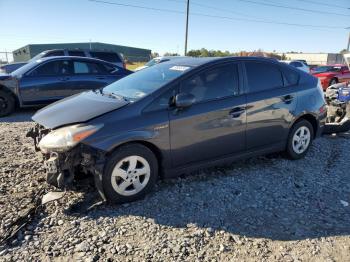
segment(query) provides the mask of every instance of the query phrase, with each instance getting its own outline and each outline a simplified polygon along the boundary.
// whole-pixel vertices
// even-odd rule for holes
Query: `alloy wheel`
[[[111,183],[114,190],[119,194],[123,196],[130,196],[134,195],[138,193],[146,187],[148,182],[150,178],[150,166],[146,159],[140,156],[133,155],[124,158],[117,163],[114,168],[111,177]]]
[[[293,137],[292,146],[295,153],[300,154],[304,153],[307,149],[310,143],[311,139],[311,134],[309,128],[308,128],[305,126],[300,126],[296,131]]]

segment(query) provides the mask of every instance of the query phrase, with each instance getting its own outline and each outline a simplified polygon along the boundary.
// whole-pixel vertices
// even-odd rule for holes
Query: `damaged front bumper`
[[[42,152],[43,160],[46,171],[46,182],[61,189],[67,188],[74,180],[76,172],[82,172],[86,174],[93,174],[95,185],[100,195],[104,201],[106,200],[102,186],[102,176],[105,163],[105,156],[104,152],[99,151],[83,144],[79,144],[66,152]],[[51,131],[50,129],[46,129],[39,125],[37,125],[27,133],[27,137],[33,138],[35,150],[40,151],[38,144],[43,137]]]

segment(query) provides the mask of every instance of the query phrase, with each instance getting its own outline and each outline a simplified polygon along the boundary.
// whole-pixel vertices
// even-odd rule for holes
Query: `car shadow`
[[[0,123],[5,122],[9,123],[20,122],[31,122],[32,120],[31,118],[35,113],[38,109],[37,107],[36,109],[30,108],[26,109],[19,109],[11,115],[3,117],[0,117]]]
[[[350,177],[342,174],[333,175],[323,171],[325,167],[332,168],[335,162],[328,163],[320,169],[316,168],[317,176],[298,166],[303,162],[309,160],[290,161],[274,156],[254,158],[234,163],[233,165],[219,168],[213,168],[198,172],[198,176],[191,176],[157,182],[156,190],[144,199],[129,204],[117,205],[106,204],[89,210],[83,208],[92,204],[98,197],[96,193],[94,201],[89,198],[75,204],[73,213],[66,209],[66,214],[75,217],[86,216],[93,221],[101,217],[136,216],[152,219],[156,224],[177,228],[184,228],[194,224],[201,228],[210,228],[248,237],[287,241],[330,236],[350,235],[350,207],[343,206],[341,200],[350,196]],[[286,165],[281,170],[280,165]]]

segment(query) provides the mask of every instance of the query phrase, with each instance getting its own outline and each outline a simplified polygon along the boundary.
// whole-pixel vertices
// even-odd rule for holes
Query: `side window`
[[[105,71],[106,69],[106,73],[111,74],[115,74],[119,72],[119,68],[116,66],[114,66],[106,64],[101,64],[101,66]]]
[[[74,73],[77,74],[107,74],[108,72],[106,68],[101,64],[88,62],[80,61],[74,61],[73,63]]]
[[[57,60],[59,61],[54,61],[48,62],[40,66],[30,73],[30,76],[50,76],[69,75],[71,72],[70,63],[69,61],[61,60]]]
[[[73,63],[74,71],[75,74],[89,74],[90,72],[89,68],[87,63],[83,62],[74,61]]]
[[[205,71],[195,75],[184,81],[183,82],[181,88],[181,92],[189,93],[194,95],[197,103],[198,102],[210,100],[236,95],[238,95],[239,91],[238,66],[237,64],[226,64]]]
[[[162,94],[153,101],[145,110],[146,112],[155,111],[159,110],[166,109],[171,105],[174,103],[175,96],[177,93],[178,87],[172,88]]]
[[[62,50],[59,50],[55,51],[51,51],[44,55],[44,57],[60,56],[64,56],[64,51]]]
[[[255,62],[245,62],[246,71],[248,80],[249,92],[256,92],[282,87],[283,85],[282,75],[281,72],[277,66],[269,63]]]
[[[299,81],[299,74],[293,70],[289,68],[285,67],[283,67],[281,68],[284,78],[284,86],[288,86],[297,85]]]
[[[68,51],[68,55],[71,56],[76,56],[85,57],[85,53],[82,51]]]

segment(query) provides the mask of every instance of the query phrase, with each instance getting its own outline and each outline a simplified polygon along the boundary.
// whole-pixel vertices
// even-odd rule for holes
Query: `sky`
[[[184,54],[186,0],[107,0],[103,3],[87,0],[0,0],[0,51],[11,51],[28,44],[79,42],[100,42],[146,48],[158,53],[173,52]],[[208,49],[223,50],[234,52],[244,50],[249,51],[258,50],[284,52],[292,51],[303,52],[338,52],[346,47],[350,29],[344,29],[350,26],[350,0],[230,0],[190,0],[190,8],[188,49],[199,49],[203,47]],[[290,6],[299,10],[280,8],[271,5]],[[301,24],[304,26],[290,26],[283,24],[275,24],[274,22],[294,24]],[[328,28],[308,27],[304,24],[316,26],[324,26]],[[257,2],[268,4],[268,6],[258,5]],[[261,23],[266,20],[273,23]],[[312,12],[298,9],[308,9]],[[135,6],[147,8],[136,8]]]

